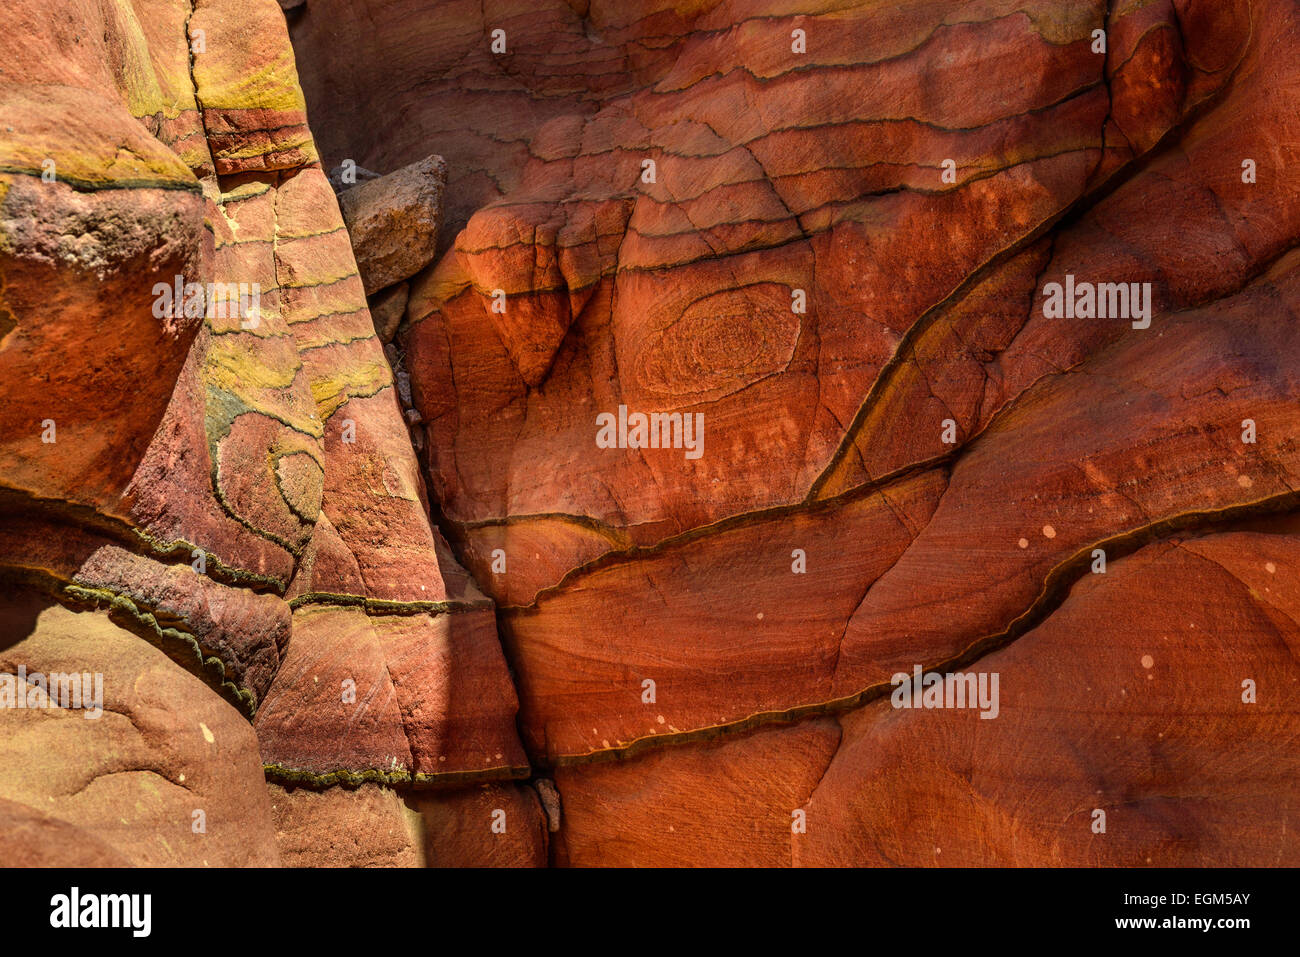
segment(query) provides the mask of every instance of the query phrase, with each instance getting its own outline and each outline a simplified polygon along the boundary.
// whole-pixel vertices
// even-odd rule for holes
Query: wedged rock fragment
[[[339,203],[367,295],[411,277],[431,261],[436,251],[446,179],[446,164],[441,156],[430,156],[374,180],[362,183],[339,193]]]
[[[409,293],[409,284],[402,282],[379,292],[370,297],[369,307],[377,335],[385,343],[391,342],[404,315]]]
[[[341,192],[361,183],[380,178],[382,174],[355,165],[349,166],[341,164],[330,169],[328,173],[329,183],[336,193]]]

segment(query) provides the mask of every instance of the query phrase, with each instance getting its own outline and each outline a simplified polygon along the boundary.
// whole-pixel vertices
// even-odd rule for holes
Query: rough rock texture
[[[389,169],[436,147],[449,166],[446,254],[412,281],[399,345],[410,379],[429,486],[459,558],[494,599],[521,702],[520,727],[533,764],[553,774],[564,809],[554,858],[567,863],[1300,863],[1290,764],[1268,759],[1300,730],[1292,620],[1270,601],[1293,583],[1300,350],[1293,329],[1300,292],[1300,189],[1296,183],[1300,15],[1282,0],[833,5],[786,3],[484,5],[432,13],[416,0],[318,1],[292,29],[323,154]],[[891,708],[892,677],[917,667],[1001,672],[1002,714]],[[601,447],[598,415],[641,412],[704,416],[702,455],[676,447]],[[1051,313],[1048,291],[1076,283],[1150,283],[1146,310]],[[1185,560],[1186,550],[1235,541],[1240,568]],[[1202,642],[1166,648],[1175,608]],[[1110,829],[1093,834],[1092,809],[1109,809]],[[1234,581],[1267,567],[1270,582]]]
[[[492,0],[83,0],[60,7],[15,0],[0,37],[0,694],[34,672],[103,675],[103,710],[0,707],[0,845],[23,863],[402,866],[683,865],[1300,865],[1296,740],[1300,733],[1300,309],[1300,14],[1291,0],[1002,0],[827,3],[820,0]],[[914,701],[895,687],[917,669],[998,682],[993,700]],[[638,441],[637,418],[655,414],[655,442]],[[350,159],[358,186],[328,175]],[[222,284],[198,305],[188,284]]]
[[[275,685],[257,715],[256,726],[268,764],[293,781],[308,775],[323,779],[435,780],[447,777],[509,777],[528,766],[514,732],[515,695],[508,678],[490,609],[375,615],[357,607],[306,605],[295,611],[293,639]]]
[[[384,343],[392,341],[404,316],[406,304],[409,297],[409,283],[402,282],[381,291],[369,298],[369,307],[377,334]]]
[[[535,792],[529,786],[516,784],[484,784],[451,791],[416,792],[407,800],[420,812],[423,821],[425,862],[432,867],[541,867],[548,863],[548,839],[546,819]]]
[[[102,699],[93,707],[32,708],[37,697],[27,692],[28,708],[0,707],[0,756],[7,771],[0,778],[0,814],[7,844],[21,841],[10,829],[48,831],[51,848],[27,851],[43,864],[76,865],[129,864],[145,866],[254,866],[279,864],[256,737],[244,717],[161,653],[113,623],[104,612],[73,612],[49,600],[39,601],[7,589],[0,596],[0,620],[7,638],[0,652],[0,675],[18,675],[20,665],[33,674],[101,674]]]
[[[15,676],[52,666],[103,676],[105,714],[89,721],[67,703],[57,713],[0,709],[6,758],[0,780],[5,842],[75,826],[84,854],[31,852],[31,863],[271,864],[280,859],[264,777],[325,787],[336,780],[467,784],[528,774],[514,722],[516,703],[490,609],[430,521],[424,485],[333,190],[316,158],[283,14],[274,0],[94,0],[57,10],[24,1],[8,10],[0,48],[0,379],[0,573],[9,603],[50,607],[3,634],[3,672]],[[192,808],[207,809],[207,833],[190,835]],[[311,863],[353,863],[342,848]]]
[[[367,786],[355,789],[338,787],[317,791],[271,784],[270,790],[277,845],[284,866],[413,867],[422,866],[419,818],[403,802],[397,792],[383,786]]]
[[[27,805],[0,799],[0,850],[8,867],[122,867],[130,865],[128,859],[104,842],[82,829]]]
[[[431,156],[383,176],[346,189],[338,195],[340,206],[367,295],[411,277],[429,263],[435,255],[446,180],[446,165],[441,156]]]
[[[355,185],[379,178],[381,174],[360,167],[341,164],[329,170],[327,177],[333,189],[338,193]]]
[[[299,788],[285,789],[274,784],[270,786],[277,847],[285,866],[414,867],[539,867],[547,865],[546,822],[531,789],[523,785],[488,784],[453,790],[399,792],[382,786],[338,787],[317,791]]]
[[[1288,798],[1300,771],[1300,757],[1291,745],[1300,680],[1295,661],[1300,644],[1300,591],[1295,573],[1300,547],[1295,535],[1234,532],[1158,542],[1080,582],[1054,615],[1006,649],[988,656],[980,666],[1001,672],[1004,690],[999,718],[985,722],[969,711],[896,711],[880,702],[842,719],[842,743],[807,799],[807,834],[793,838],[794,861],[800,864],[1003,864],[1196,866],[1208,860],[1227,866],[1279,865],[1298,860],[1300,847]],[[1249,678],[1260,690],[1256,704],[1242,702],[1242,682]],[[1106,812],[1105,833],[1091,832],[1095,809]]]

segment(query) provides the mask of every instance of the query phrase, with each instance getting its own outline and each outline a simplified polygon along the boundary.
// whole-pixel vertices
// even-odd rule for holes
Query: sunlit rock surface
[[[4,587],[3,673],[102,673],[104,715],[5,710],[0,839],[27,863],[434,865],[1298,865],[1294,741],[1300,730],[1298,491],[1300,487],[1300,184],[1300,14],[1288,0],[903,3],[332,0],[91,0],[58,10],[18,0],[0,37],[0,564]],[[950,675],[935,700],[901,682],[919,672]],[[234,308],[194,302],[188,284],[234,293]],[[193,793],[208,801],[207,833],[192,830]]]

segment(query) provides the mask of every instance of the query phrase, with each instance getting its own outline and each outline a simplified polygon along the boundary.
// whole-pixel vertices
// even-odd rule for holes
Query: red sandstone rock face
[[[381,786],[366,785],[359,788],[285,789],[273,784],[270,788],[277,843],[284,866],[320,866],[321,862],[350,867],[539,867],[547,864],[547,839],[541,811],[530,787],[518,784],[486,784],[456,789],[400,793]]]
[[[1,708],[0,840],[30,863],[412,866],[1300,864],[1292,741],[1300,731],[1298,526],[1300,191],[1295,182],[1300,14],[1285,0],[817,5],[758,1],[430,4],[419,0],[136,0],[51,11],[20,0],[0,41],[0,480],[1,678],[40,670],[104,675],[103,716]],[[895,688],[915,668],[997,681],[997,697],[938,708]],[[236,313],[158,309],[175,281],[257,286],[254,302]],[[1142,292],[1119,316],[1051,309],[1050,290],[1107,283]],[[618,443],[620,425],[650,412],[673,417],[662,448]],[[326,172],[348,159],[363,175],[337,197]],[[401,187],[416,162],[431,183]]]
[[[1282,3],[897,5],[839,10],[719,2],[689,12],[596,3],[580,11],[550,3],[526,23],[492,7],[444,20],[392,3],[343,5],[320,0],[292,28],[325,154],[385,171],[432,147],[446,157],[465,225],[439,263],[412,281],[400,341],[424,429],[427,474],[460,558],[494,599],[521,700],[521,729],[533,763],[554,767],[564,812],[556,859],[573,863],[1193,863],[1297,860],[1269,838],[1296,825],[1284,795],[1293,769],[1267,769],[1266,750],[1295,731],[1294,670],[1263,647],[1231,665],[1216,652],[1256,600],[1203,564],[1159,570],[1161,585],[1128,580],[1180,535],[1183,549],[1253,531],[1252,548],[1287,544],[1296,483],[1296,244],[1300,207],[1291,176],[1296,11]],[[1146,685],[1153,712],[1237,728],[1169,734],[1142,714],[1107,710],[1135,754],[1113,761],[1105,734],[1083,731],[1147,653],[1161,662],[1157,623],[1185,592],[1205,602],[1206,646],[1177,654],[1192,683]],[[1003,668],[1004,715],[986,722],[969,712],[894,712],[890,678],[914,667]],[[597,415],[634,411],[704,415],[703,451],[597,447]],[[1068,282],[1150,283],[1150,318],[1051,315],[1043,291]],[[360,48],[398,52],[387,77],[362,73],[366,57],[330,44],[353,21],[375,24]],[[1240,700],[1253,673],[1272,673],[1274,712]],[[922,817],[937,815],[935,842],[921,855],[908,843]],[[1248,786],[1199,770],[1237,754]],[[1062,809],[1111,808],[1112,828],[1094,838],[1089,814]],[[1159,812],[1115,810],[1133,795],[1159,794]],[[953,790],[952,773],[968,776],[974,794]],[[496,28],[507,32],[507,53],[490,48]],[[1099,548],[1112,565],[1094,576]]]
[[[1238,866],[1272,865],[1295,860],[1300,851],[1287,807],[1260,800],[1260,795],[1285,795],[1297,777],[1296,754],[1284,742],[1294,729],[1297,673],[1296,577],[1283,572],[1297,561],[1294,535],[1232,532],[1158,542],[1080,582],[1053,616],[1004,650],[987,656],[979,666],[1001,672],[1003,710],[996,720],[981,721],[972,712],[892,710],[883,700],[842,719],[842,743],[806,802],[809,829],[792,839],[795,864],[967,865],[1037,863],[1056,865],[1196,865],[1207,860]],[[1252,705],[1242,702],[1242,682],[1248,679],[1269,692]],[[1091,833],[1096,809],[1106,813],[1105,833]]]

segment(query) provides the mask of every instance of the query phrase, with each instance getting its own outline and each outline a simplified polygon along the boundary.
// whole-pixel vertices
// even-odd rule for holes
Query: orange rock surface
[[[16,709],[0,781],[0,842],[85,839],[84,863],[419,865],[1298,865],[1300,713],[1300,404],[1300,184],[1300,14],[1289,0],[779,2],[307,0],[284,11],[272,0],[87,0],[59,13],[19,0],[0,42],[0,597],[11,632],[0,645],[0,670],[95,669],[124,685],[104,694],[132,720],[38,722]],[[175,279],[257,289],[251,311],[159,310]],[[200,840],[175,787],[219,801]],[[412,163],[440,172],[447,187],[402,188]],[[350,161],[364,174],[336,196],[327,172]],[[938,674],[938,703],[909,685],[915,674]],[[135,800],[122,825],[105,809]]]

